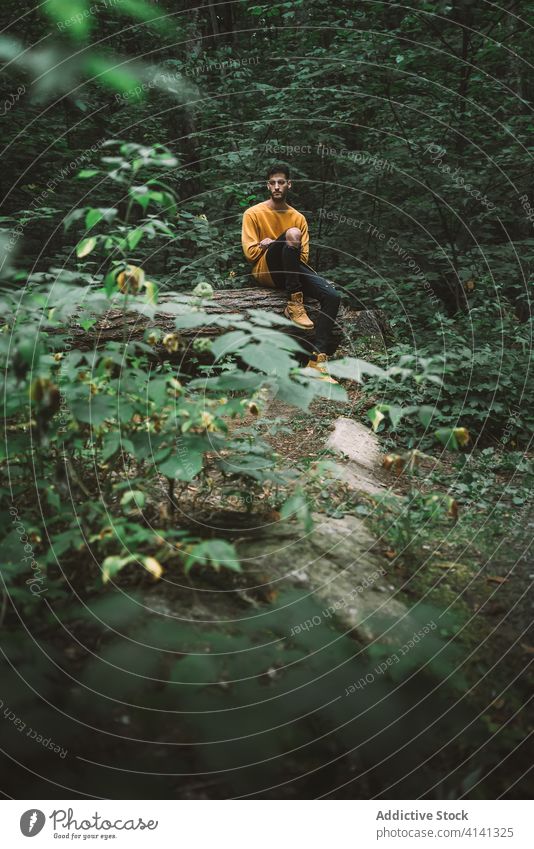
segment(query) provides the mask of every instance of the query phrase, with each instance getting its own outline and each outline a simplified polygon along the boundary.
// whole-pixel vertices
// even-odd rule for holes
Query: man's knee
[[[292,227],[287,230],[285,234],[286,242],[290,247],[299,247],[301,242],[302,234],[300,229],[296,227]]]
[[[329,281],[324,281],[323,296],[329,303],[333,306],[339,307],[341,300],[341,296],[333,284]]]

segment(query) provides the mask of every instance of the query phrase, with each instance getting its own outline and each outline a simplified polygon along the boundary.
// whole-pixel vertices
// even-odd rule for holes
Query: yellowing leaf
[[[76,251],[77,257],[82,258],[89,254],[95,248],[97,241],[95,237],[91,237],[82,240],[77,246]]]
[[[163,573],[163,569],[161,565],[158,560],[152,557],[144,557],[143,564],[146,570],[157,580],[161,578]]]
[[[470,436],[469,432],[466,428],[462,427],[463,428],[455,428],[453,432],[455,437],[458,444],[463,447],[468,444],[470,440]]]
[[[169,353],[177,352],[180,344],[180,338],[178,334],[174,333],[167,333],[163,338],[163,344]]]
[[[116,555],[106,557],[102,565],[102,578],[104,585],[112,578],[128,563],[135,558],[129,557],[120,557]]]
[[[117,276],[117,283],[121,292],[131,294],[136,294],[140,287],[144,285],[145,273],[143,269],[139,267],[131,265],[127,265]]]
[[[450,497],[448,504],[449,504],[448,511],[449,515],[453,517],[455,520],[458,518],[459,508],[458,502],[454,499]]]
[[[145,281],[144,285],[145,287],[147,300],[149,303],[156,304],[157,302],[157,287],[155,283],[151,281]]]
[[[385,417],[383,413],[375,407],[369,410],[367,414],[372,424],[372,428],[375,433],[381,422]]]
[[[393,470],[398,477],[402,472],[405,466],[405,459],[399,455],[395,454],[390,454],[385,456],[382,462],[383,467],[387,470]]]

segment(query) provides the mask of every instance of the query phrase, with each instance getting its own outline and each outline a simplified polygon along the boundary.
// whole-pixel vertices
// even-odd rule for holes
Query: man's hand
[[[267,237],[260,242],[259,241],[259,245],[264,251],[272,242],[276,241],[272,239]]]

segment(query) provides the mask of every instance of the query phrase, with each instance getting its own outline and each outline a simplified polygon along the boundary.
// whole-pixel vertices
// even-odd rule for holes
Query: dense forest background
[[[0,225],[4,444],[2,450],[3,543],[1,736],[10,773],[2,785],[6,793],[157,797],[371,795],[527,795],[528,671],[534,652],[528,633],[529,548],[532,537],[532,277],[534,268],[533,3],[526,0],[500,5],[482,0],[375,2],[292,0],[279,3],[122,0],[48,0],[29,8],[4,0],[0,13],[2,163]],[[348,714],[325,713],[290,737],[269,727],[269,706],[250,717],[221,719],[226,737],[209,752],[190,743],[211,737],[213,716],[229,707],[222,689],[206,691],[202,681],[245,680],[245,699],[256,701],[271,656],[249,668],[194,665],[205,645],[233,656],[258,638],[251,624],[236,625],[232,609],[216,613],[235,626],[210,630],[137,618],[147,586],[172,569],[184,584],[160,612],[187,611],[202,594],[230,588],[247,573],[235,538],[221,526],[191,520],[215,502],[300,522],[306,533],[328,486],[328,464],[299,481],[315,446],[288,469],[281,426],[279,453],[251,417],[269,409],[265,387],[276,371],[280,399],[299,408],[292,423],[326,421],[324,391],[299,374],[295,344],[279,329],[279,315],[250,313],[235,324],[221,319],[224,343],[198,337],[185,351],[183,335],[206,322],[205,304],[219,291],[251,286],[240,238],[242,210],[265,198],[265,169],[276,160],[290,163],[293,185],[289,202],[306,215],[311,231],[311,265],[338,285],[346,307],[383,312],[389,326],[388,339],[350,339],[338,377],[369,375],[355,394],[347,384],[328,404],[375,429],[389,458],[385,467],[406,472],[395,502],[328,503],[329,514],[359,514],[384,544],[385,558],[398,557],[398,578],[414,604],[423,596],[457,617],[439,632],[444,644],[460,632],[468,635],[459,650],[470,662],[460,677],[458,654],[445,652],[431,673],[457,688],[431,709],[453,711],[434,752],[430,727],[414,757],[423,772],[405,777],[402,752],[390,763],[389,723],[399,714],[395,682],[382,678],[377,699],[392,705],[350,736]],[[110,309],[152,317],[157,304],[168,295],[185,296],[175,331],[99,344],[101,317]],[[297,688],[350,662],[351,650],[340,637],[336,654],[292,682]],[[80,762],[12,733],[17,721],[79,753]],[[270,637],[287,630],[285,597],[265,594],[253,604],[271,606]],[[420,696],[418,670],[430,660],[412,654],[402,709]],[[318,635],[286,648],[292,664],[318,652]],[[120,784],[98,765],[108,748],[124,769]],[[468,594],[487,568],[498,599]],[[400,736],[407,746],[426,728],[424,709]],[[417,482],[417,457],[441,463],[423,485]],[[234,739],[243,729],[254,738],[252,767]],[[484,679],[480,696],[456,714],[459,696]],[[277,719],[288,726],[305,706],[295,697]],[[121,284],[119,274],[129,262],[145,272],[135,283]],[[72,341],[72,321],[95,341],[91,350]],[[186,731],[166,724],[175,710],[192,715]],[[329,743],[299,757],[293,751],[324,735]],[[124,744],[127,736],[155,742],[149,753]],[[82,725],[91,730],[96,753],[79,741]],[[277,792],[278,770],[289,770],[288,787]],[[492,634],[487,656],[471,658]],[[315,615],[315,607],[303,607],[294,621]],[[349,670],[349,681],[365,674],[365,665]],[[147,792],[143,771],[159,776]],[[378,640],[373,664],[388,651]],[[140,695],[135,677],[152,682]],[[379,746],[366,745],[370,735],[384,736]],[[273,700],[287,691],[274,680]],[[320,694],[314,690],[310,703],[319,712]],[[179,754],[169,763],[169,739]],[[246,416],[242,431],[228,424]],[[465,625],[483,607],[475,628]],[[158,344],[170,357],[153,357]]]

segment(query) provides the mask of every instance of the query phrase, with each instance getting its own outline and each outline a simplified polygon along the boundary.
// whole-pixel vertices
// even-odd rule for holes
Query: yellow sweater
[[[276,239],[286,230],[291,227],[298,227],[302,232],[300,260],[313,271],[307,262],[309,254],[309,234],[307,222],[304,216],[291,206],[284,210],[271,209],[268,205],[268,201],[264,201],[249,208],[244,212],[242,224],[242,247],[247,260],[253,264],[251,273],[260,285],[274,288],[274,283],[268,270],[266,259],[266,251],[259,247],[259,242],[266,238]]]

